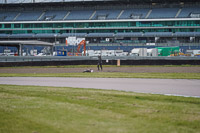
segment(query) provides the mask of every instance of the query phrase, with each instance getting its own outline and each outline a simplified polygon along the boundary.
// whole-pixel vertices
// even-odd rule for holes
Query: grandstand
[[[184,53],[188,49],[200,49],[200,2],[196,2],[196,0],[86,0],[26,0],[0,0],[0,40],[39,40],[56,44],[56,49],[66,49],[70,50],[73,46],[66,46],[65,41],[67,37],[72,36],[85,38],[87,43],[86,48],[96,50],[107,49],[111,50],[121,49],[125,51],[129,51],[134,48],[150,48],[166,46],[179,46]]]

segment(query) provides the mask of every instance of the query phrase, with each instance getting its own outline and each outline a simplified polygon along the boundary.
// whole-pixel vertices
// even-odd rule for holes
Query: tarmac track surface
[[[0,84],[22,85],[26,85],[45,86],[66,87],[87,88],[100,89],[113,90],[128,91],[130,92],[147,93],[159,94],[170,95],[186,96],[191,97],[200,97],[200,80],[177,79],[144,79],[122,78],[70,78],[50,77],[0,77]]]
[[[103,72],[116,72],[133,73],[200,73],[200,67],[164,67],[166,66],[158,67],[152,67],[148,66],[148,67],[143,66],[135,67],[107,67],[103,66]],[[95,71],[93,72],[98,72],[97,67],[79,68],[33,68],[20,68],[14,67],[12,68],[0,68],[0,73],[80,73],[87,69],[92,69]]]

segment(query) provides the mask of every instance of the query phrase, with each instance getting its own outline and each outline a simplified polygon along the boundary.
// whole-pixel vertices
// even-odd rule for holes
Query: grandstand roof
[[[4,4],[9,3],[7,4],[11,3],[9,4],[22,3],[46,3],[61,2],[81,2],[94,1],[94,2],[99,1],[115,1],[113,0],[0,0],[0,3],[6,3]]]
[[[68,2],[73,3],[81,2],[81,3],[85,2],[83,3],[88,2],[94,2],[92,3],[99,2],[111,2],[109,1],[114,2],[136,2],[140,3],[138,2],[142,3],[149,2],[147,3],[151,2],[149,3],[159,2],[163,3],[176,2],[197,2],[197,0],[0,0],[0,4],[20,4],[35,3],[70,3]]]

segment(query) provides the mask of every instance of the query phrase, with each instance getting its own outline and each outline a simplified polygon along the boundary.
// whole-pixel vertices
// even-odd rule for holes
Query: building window
[[[21,25],[19,24],[14,24],[14,28],[21,28]]]
[[[11,28],[11,24],[5,24],[4,27],[7,28]]]

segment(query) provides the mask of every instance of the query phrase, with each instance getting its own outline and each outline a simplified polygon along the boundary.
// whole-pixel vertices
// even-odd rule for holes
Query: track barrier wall
[[[98,59],[98,57],[0,57],[0,67],[6,67],[25,66],[51,66],[70,65],[97,65]],[[200,58],[198,57],[151,57],[129,57],[125,56],[123,57],[119,57],[113,56],[115,57],[102,57],[103,63],[103,65],[116,65],[119,63],[118,60],[120,60],[120,66],[121,65],[200,65]]]

